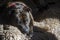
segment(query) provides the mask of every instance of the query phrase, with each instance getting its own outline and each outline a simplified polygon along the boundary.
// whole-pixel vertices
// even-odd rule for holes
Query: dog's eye
[[[23,13],[21,11],[18,12]]]
[[[25,19],[25,21],[28,21],[28,19]]]
[[[16,3],[16,5],[19,5],[19,3]]]
[[[18,23],[23,23],[21,21]]]
[[[31,11],[31,8],[27,7],[24,7],[23,9],[28,12]]]
[[[12,10],[11,13],[15,13],[15,10]]]

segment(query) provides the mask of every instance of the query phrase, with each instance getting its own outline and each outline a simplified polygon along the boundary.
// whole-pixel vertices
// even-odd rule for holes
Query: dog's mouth
[[[14,2],[12,3],[8,3],[8,7],[12,7],[16,5]]]

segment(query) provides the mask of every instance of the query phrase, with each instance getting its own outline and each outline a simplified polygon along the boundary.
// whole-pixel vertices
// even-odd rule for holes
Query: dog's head
[[[28,34],[30,30],[32,31],[32,29],[29,29],[33,26],[33,18],[31,14],[31,10],[28,6],[21,2],[12,2],[8,4],[8,8],[10,9],[9,12],[9,14],[14,14],[16,18],[17,22],[17,24],[21,26]]]

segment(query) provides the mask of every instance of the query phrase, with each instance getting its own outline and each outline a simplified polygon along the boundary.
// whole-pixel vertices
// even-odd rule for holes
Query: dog
[[[23,30],[23,32],[31,37],[32,37],[33,33],[33,19],[34,21],[32,14],[31,15],[32,11],[31,13],[31,8],[30,8],[25,4],[22,2],[9,2],[7,7],[9,10],[8,11],[11,16],[12,14],[12,17],[10,18],[14,19],[14,17],[15,17],[17,25],[19,26],[19,28]],[[13,17],[13,15],[14,15],[14,16]],[[13,21],[14,21],[14,20],[13,19]]]

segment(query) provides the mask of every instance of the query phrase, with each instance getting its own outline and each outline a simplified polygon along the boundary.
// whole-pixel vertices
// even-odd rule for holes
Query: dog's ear
[[[29,33],[30,35],[31,38],[33,34],[33,24],[34,20],[32,15],[30,11],[29,13],[30,19],[30,25],[29,23],[30,29]]]
[[[34,20],[32,15],[30,11],[29,13],[30,19],[30,25],[33,26],[33,22]]]

